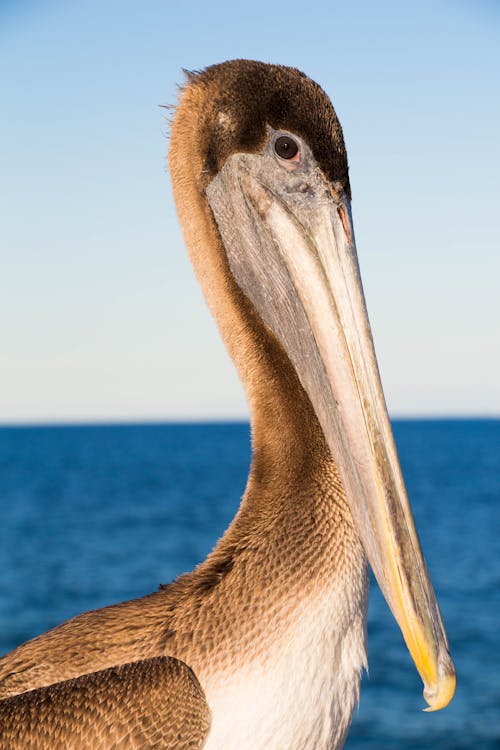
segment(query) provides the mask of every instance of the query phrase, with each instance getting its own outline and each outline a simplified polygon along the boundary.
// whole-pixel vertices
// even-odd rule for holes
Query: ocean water
[[[234,514],[245,485],[250,457],[248,424],[181,425],[119,426],[0,429],[0,654],[77,613],[146,593],[192,567],[207,554]],[[450,421],[395,421],[395,435],[419,533],[442,610],[458,675],[457,695],[449,708],[436,714],[422,713],[421,685],[398,630],[376,586],[372,584],[369,614],[369,675],[363,678],[360,703],[345,747],[349,750],[426,750],[492,750],[500,747],[500,420]]]

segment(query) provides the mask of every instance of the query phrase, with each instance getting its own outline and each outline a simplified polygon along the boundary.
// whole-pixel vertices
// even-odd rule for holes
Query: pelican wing
[[[181,661],[170,657],[158,657],[111,668],[17,695],[0,702],[0,750],[41,750],[45,748],[108,750],[194,750],[202,746],[210,725],[210,711],[202,689],[192,670]]]

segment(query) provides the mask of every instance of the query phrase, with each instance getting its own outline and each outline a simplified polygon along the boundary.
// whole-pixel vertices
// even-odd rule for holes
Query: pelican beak
[[[383,394],[359,272],[349,200],[339,186],[332,186],[313,164],[306,175],[272,179],[272,169],[262,167],[262,155],[235,154],[208,186],[207,194],[235,279],[283,346],[316,412],[341,478],[360,539],[385,598],[402,631],[403,636],[424,684],[424,696],[431,711],[445,707],[453,697],[456,678],[440,613],[420,546],[403,480]]]

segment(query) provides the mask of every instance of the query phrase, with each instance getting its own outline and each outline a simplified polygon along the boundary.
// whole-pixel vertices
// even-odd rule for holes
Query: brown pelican
[[[454,694],[455,676],[436,599],[425,566],[402,479],[381,386],[359,274],[352,227],[347,159],[341,127],[330,101],[320,87],[295,69],[236,59],[188,76],[173,122],[169,160],[178,213],[196,274],[247,392],[252,414],[253,459],[247,487],[237,516],[211,554],[195,570],[149,596],[81,615],[14,650],[0,661],[0,748],[205,748],[209,750],[324,750],[342,747],[358,695],[360,676],[366,661],[367,558],[370,563],[425,685],[424,694],[431,711],[445,706]]]

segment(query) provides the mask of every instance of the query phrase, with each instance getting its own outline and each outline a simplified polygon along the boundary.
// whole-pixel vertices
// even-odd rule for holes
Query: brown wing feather
[[[81,750],[85,748],[96,750],[195,750],[202,746],[210,725],[210,711],[200,684],[191,669],[181,661],[170,657],[157,657],[104,670],[11,697],[0,702],[0,750]]]

